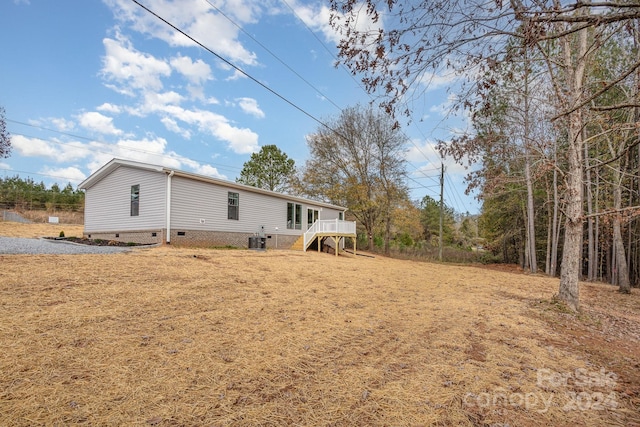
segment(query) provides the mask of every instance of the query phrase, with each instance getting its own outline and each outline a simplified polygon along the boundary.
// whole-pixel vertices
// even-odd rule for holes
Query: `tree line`
[[[46,210],[50,212],[55,212],[55,210],[81,212],[84,208],[84,192],[73,187],[71,183],[61,188],[56,182],[47,188],[43,182],[36,182],[30,178],[23,179],[16,175],[12,177],[0,178],[0,208],[5,209],[30,210]]]

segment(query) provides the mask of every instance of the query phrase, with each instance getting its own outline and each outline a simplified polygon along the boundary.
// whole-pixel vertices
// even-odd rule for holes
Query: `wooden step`
[[[303,251],[304,249],[304,235],[301,235],[294,243],[291,247],[290,249],[293,250]]]

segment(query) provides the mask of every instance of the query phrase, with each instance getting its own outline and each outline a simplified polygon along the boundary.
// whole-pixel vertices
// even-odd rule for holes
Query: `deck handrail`
[[[315,237],[319,233],[326,233],[349,234],[356,235],[356,221],[347,221],[336,219],[334,220],[316,220],[312,226],[304,233],[304,251],[306,251],[308,245]]]

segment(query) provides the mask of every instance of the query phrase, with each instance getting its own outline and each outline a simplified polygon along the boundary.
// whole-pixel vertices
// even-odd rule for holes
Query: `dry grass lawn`
[[[287,251],[214,250],[161,247],[111,255],[41,256],[0,256],[0,418],[5,426],[59,425],[250,426],[417,426],[422,425],[489,426],[640,425],[640,294],[636,288],[631,296],[620,295],[611,287],[599,284],[582,284],[583,313],[572,315],[550,300],[557,289],[557,279],[485,268]],[[59,226],[35,230],[29,226],[0,222],[0,235],[57,235]]]

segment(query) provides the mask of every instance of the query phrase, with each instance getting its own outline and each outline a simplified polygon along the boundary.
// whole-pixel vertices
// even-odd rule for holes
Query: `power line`
[[[295,103],[260,81],[233,63],[211,49],[167,20],[139,2],[138,0],[130,0],[157,18],[207,51],[223,62],[277,97],[316,122],[322,126],[332,130],[329,126],[316,117],[299,106]]]
[[[241,26],[217,7],[210,2],[210,0],[203,0],[207,3],[215,10],[235,26],[243,33],[261,47],[268,53],[284,66],[295,75],[315,91],[321,96],[326,99],[339,110],[343,110],[337,104],[326,95],[307,80],[273,52],[267,47],[249,33]]]
[[[210,53],[231,67],[276,96],[321,125],[342,138],[346,138],[337,131],[296,104],[295,103],[260,81],[236,65],[202,43],[150,9],[142,4],[137,0],[131,0],[136,4],[146,11],[154,16]],[[409,138],[405,135],[405,137],[415,145],[418,150],[428,160],[426,156],[416,144]],[[272,53],[254,38],[250,37],[269,52]],[[217,9],[206,0],[208,4]],[[241,27],[234,23],[239,29]],[[224,15],[226,19],[231,19]],[[312,32],[307,25],[307,29]],[[299,20],[301,18],[296,14]]]
[[[274,53],[266,46],[254,37],[216,6],[212,4],[210,0],[203,0],[221,15],[225,18],[273,57],[295,75],[320,95],[326,99],[339,110],[342,111],[342,108],[335,103],[331,99],[303,77]],[[316,40],[328,53],[336,62],[338,60],[335,56],[297,13],[293,7],[285,0],[282,1],[313,36]],[[426,178],[435,180],[435,177],[427,176],[425,170],[412,166]],[[428,161],[426,154],[405,134],[406,139],[411,141],[416,148],[423,156]],[[364,89],[347,69],[347,73],[365,93]],[[417,183],[423,188],[428,188],[419,183]],[[342,65],[342,69],[345,70],[344,65]]]
[[[463,213],[464,212],[461,207],[460,203],[465,204],[463,203],[462,203],[458,196],[457,192],[453,191],[453,201],[456,205],[459,213]],[[445,182],[449,188],[450,191],[452,191],[452,188],[455,188],[451,182],[451,180],[449,176],[445,174]]]
[[[316,34],[298,14],[294,8],[285,0],[281,0],[312,35],[316,40],[338,64],[340,64],[342,69],[349,75],[363,92],[373,101],[373,98],[354,77],[338,59],[328,48]],[[402,131],[406,139],[411,143],[427,162],[427,164],[432,164],[428,157],[417,144]],[[420,169],[409,163],[420,173],[426,177],[434,180],[437,178],[426,175],[426,171]],[[418,129],[423,137],[426,142],[426,138],[420,129]],[[434,168],[433,171],[439,171],[439,168]],[[435,153],[440,157],[439,153]]]
[[[312,35],[316,40],[327,52],[331,56],[335,62],[341,66],[341,69],[343,69],[363,92],[367,93],[365,89],[362,86],[360,82],[356,80],[354,76],[343,64],[339,62],[336,56],[329,49],[320,39],[315,33],[297,13],[293,7],[285,0],[281,1],[290,9],[293,14],[303,25]]]

